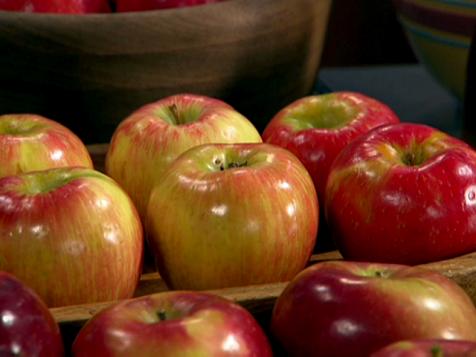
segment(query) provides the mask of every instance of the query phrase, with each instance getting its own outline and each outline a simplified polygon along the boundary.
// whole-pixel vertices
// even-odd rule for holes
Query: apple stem
[[[174,117],[176,123],[179,124],[181,123],[181,119],[180,114],[178,110],[177,106],[175,103],[171,105],[170,104],[169,109]]]
[[[165,311],[163,310],[161,310],[157,312],[157,315],[160,321],[164,321],[167,320],[167,315]]]

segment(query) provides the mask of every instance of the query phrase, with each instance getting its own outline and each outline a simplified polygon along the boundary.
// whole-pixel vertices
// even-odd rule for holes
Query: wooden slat
[[[234,301],[249,309],[253,313],[257,313],[270,310],[276,298],[280,295],[286,284],[286,283],[269,284],[212,290],[210,292],[224,297]],[[476,252],[456,258],[428,264],[420,265],[426,268],[439,272],[452,279],[462,287],[476,304]],[[96,313],[114,303],[115,302],[107,302],[103,303],[89,304],[75,306],[70,306],[50,309],[57,321],[62,324],[76,322],[84,322]],[[160,292],[167,291],[167,288],[156,272],[142,275],[141,281],[136,292],[136,297],[155,294]],[[341,255],[336,251],[312,256],[310,263],[316,263],[324,261],[341,259]]]

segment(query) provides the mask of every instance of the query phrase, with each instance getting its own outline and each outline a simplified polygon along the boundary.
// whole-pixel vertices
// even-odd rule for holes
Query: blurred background
[[[392,107],[403,120],[420,122],[435,126],[454,135],[461,136],[463,123],[463,106],[461,101],[447,91],[428,71],[418,60],[399,19],[392,0],[334,0],[331,11],[316,91],[337,90],[351,90],[360,91],[383,101]],[[442,1],[432,1],[437,3]]]

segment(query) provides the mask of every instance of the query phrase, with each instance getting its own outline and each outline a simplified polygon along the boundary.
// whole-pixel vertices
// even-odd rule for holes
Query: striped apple
[[[14,274],[27,285],[35,290],[49,307],[114,300],[131,297],[134,291],[141,271],[143,239],[142,226],[132,202],[123,190],[110,178],[94,170],[83,168],[58,168],[14,176],[10,176],[0,179],[0,269]]]
[[[178,289],[207,289],[286,281],[294,277],[307,263],[314,246],[318,227],[318,207],[317,196],[311,177],[297,158],[287,150],[268,144],[208,144],[190,149],[179,157],[166,171],[152,193],[148,207],[146,225],[150,245],[154,252],[160,273],[170,288]]]
[[[8,114],[0,116],[0,177],[19,174],[27,172],[67,166],[79,166],[89,168],[93,167],[92,161],[86,148],[80,139],[66,127],[54,121],[38,115],[28,114]]]
[[[159,179],[166,167],[183,152],[194,146],[207,143],[228,143],[261,142],[261,138],[253,124],[227,104],[219,100],[202,96],[187,94],[181,94],[168,97],[140,108],[120,124],[113,135],[106,158],[106,173],[113,178],[128,192],[135,204],[141,217],[144,218],[150,193],[154,185]]]
[[[272,355],[270,346],[264,333],[251,314],[240,306],[219,296],[205,293],[182,291],[176,291],[156,294],[118,303],[94,316],[83,328],[78,335],[73,345],[73,353],[75,357],[105,356],[133,356],[137,357],[154,356],[168,357],[181,356],[217,356],[268,357]]]

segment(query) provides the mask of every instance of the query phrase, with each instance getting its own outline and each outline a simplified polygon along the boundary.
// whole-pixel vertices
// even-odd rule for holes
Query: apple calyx
[[[167,308],[160,308],[155,312],[155,316],[153,316],[153,319],[149,322],[155,323],[159,323],[171,320],[174,320],[182,318],[185,315],[181,312],[173,309],[171,310]]]
[[[31,135],[36,133],[44,127],[44,125],[40,123],[36,122],[32,120],[23,120],[19,121],[18,116],[14,115],[5,115],[1,117],[0,124],[0,134],[15,136]]]
[[[249,164],[246,160],[241,162],[235,161],[230,161],[228,162],[219,158],[214,159],[214,164],[220,171],[224,171],[229,169],[246,167]]]
[[[175,103],[164,107],[157,110],[156,113],[157,115],[168,123],[175,126],[185,125],[197,121],[200,117],[202,110],[196,105],[190,105],[186,107],[181,107]]]
[[[392,275],[392,271],[386,269],[375,267],[374,267],[366,269],[360,270],[360,275],[365,277],[386,279],[390,277]]]
[[[438,345],[436,345],[431,348],[431,356],[434,357],[444,357],[444,354],[442,348]]]

